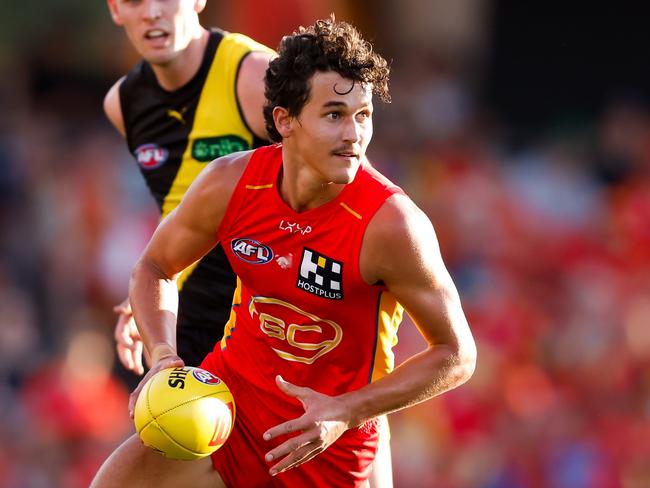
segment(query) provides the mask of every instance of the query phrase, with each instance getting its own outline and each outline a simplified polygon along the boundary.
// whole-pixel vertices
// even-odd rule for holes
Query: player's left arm
[[[248,126],[256,136],[262,139],[268,140],[268,135],[266,131],[263,113],[263,108],[266,100],[264,93],[265,86],[264,81],[266,70],[270,61],[273,56],[271,53],[260,51],[252,51],[243,60],[238,74],[236,90],[239,103],[244,119]]]
[[[384,283],[388,289],[404,307],[427,343],[426,349],[410,358],[385,377],[357,391],[340,396],[351,417],[351,426],[357,426],[369,419],[414,405],[458,386],[467,381],[473,374],[476,362],[476,346],[462,307],[457,290],[443,262],[434,228],[426,215],[405,195],[394,195],[382,206],[369,226],[362,249],[361,260],[362,275],[368,283]]]
[[[265,433],[265,439],[269,440],[280,435],[301,432],[267,453],[267,462],[281,460],[272,466],[271,473],[277,473],[298,466],[324,450],[349,428],[359,426],[369,419],[414,405],[462,384],[473,374],[476,360],[476,347],[461,305],[458,293],[443,262],[432,224],[407,196],[393,195],[379,210],[369,225],[363,243],[360,263],[362,275],[368,284],[383,283],[405,308],[429,345],[425,350],[413,356],[385,377],[358,390],[335,397],[326,396],[311,389],[290,384],[278,378],[278,385],[286,394],[298,398],[305,408],[305,415],[276,426]]]

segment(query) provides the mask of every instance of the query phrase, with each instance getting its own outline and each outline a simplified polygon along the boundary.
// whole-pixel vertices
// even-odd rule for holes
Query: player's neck
[[[282,198],[291,208],[297,212],[304,212],[324,205],[337,197],[341,191],[345,188],[346,184],[337,184],[326,180],[316,173],[309,167],[295,160],[291,161],[285,159],[286,153],[283,153],[283,163],[281,171],[279,185],[279,191]]]
[[[190,81],[196,74],[201,66],[209,38],[209,31],[202,27],[199,32],[190,42],[183,52],[178,55],[169,63],[165,65],[151,65],[160,86],[167,91],[173,91],[179,89]]]

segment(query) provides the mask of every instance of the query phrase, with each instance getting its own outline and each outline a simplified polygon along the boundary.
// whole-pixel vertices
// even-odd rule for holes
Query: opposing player
[[[92,486],[365,486],[377,443],[377,416],[411,406],[461,384],[469,378],[475,366],[476,349],[455,288],[441,258],[432,224],[404,193],[370,166],[364,154],[372,134],[372,92],[387,100],[388,67],[350,25],[325,20],[282,39],[279,56],[267,69],[265,118],[270,135],[281,144],[220,158],[201,174],[178,208],[161,224],[134,270],[130,296],[143,338],[152,357],[152,368],[143,381],[159,370],[183,364],[176,350],[175,332],[178,274],[220,242],[243,284],[224,338],[201,364],[224,379],[231,389],[237,404],[238,417],[230,439],[211,459],[184,463],[163,458],[132,436],[106,461]],[[392,346],[403,304],[429,346],[393,371]],[[140,391],[138,387],[131,397],[131,408]]]
[[[264,102],[263,77],[273,51],[245,36],[216,29],[207,30],[200,25],[198,15],[205,8],[206,0],[108,0],[108,6],[114,22],[123,27],[131,43],[143,59],[111,88],[105,97],[104,108],[109,119],[126,139],[130,152],[135,155],[142,174],[164,217],[176,207],[194,179],[214,158],[268,143],[262,110]],[[211,252],[188,268],[177,281],[180,295],[178,317],[178,353],[188,365],[197,366],[223,334],[223,327],[229,317],[236,280],[221,247],[217,245]],[[143,347],[127,301],[115,309],[119,315],[115,333],[118,355],[125,368],[143,374]]]

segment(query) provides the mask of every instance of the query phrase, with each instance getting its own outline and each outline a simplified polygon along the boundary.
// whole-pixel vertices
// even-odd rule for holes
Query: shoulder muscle
[[[406,195],[396,194],[388,199],[377,212],[370,223],[364,237],[361,255],[361,269],[364,279],[369,283],[383,282],[390,287],[391,283],[401,282],[405,276],[412,280],[427,280],[435,281],[447,275],[441,256],[436,235],[429,218]]]
[[[194,181],[179,204],[160,224],[145,251],[146,258],[156,263],[157,267],[167,276],[173,276],[201,258],[217,243],[217,233],[235,187],[250,157],[251,152],[242,152],[220,158],[208,165]]]
[[[208,232],[216,231],[224,215],[233,192],[251,156],[253,151],[245,151],[231,154],[214,160],[205,168],[191,185],[179,206],[179,210],[185,215],[189,216],[198,223],[209,226]]]
[[[264,87],[264,78],[268,64],[273,55],[271,53],[259,51],[252,51],[246,56],[242,62],[237,80],[237,97],[246,122],[255,135],[263,139],[268,139],[265,128],[263,113],[263,107],[265,102]]]
[[[109,120],[122,135],[125,136],[125,129],[119,94],[119,89],[125,78],[122,77],[110,88],[105,97],[103,103],[104,112]]]

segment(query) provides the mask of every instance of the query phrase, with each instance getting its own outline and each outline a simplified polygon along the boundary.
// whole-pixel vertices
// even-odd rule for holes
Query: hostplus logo
[[[304,248],[300,268],[299,274],[296,286],[309,293],[328,299],[339,300],[343,299],[342,278],[342,263],[308,248]]]

